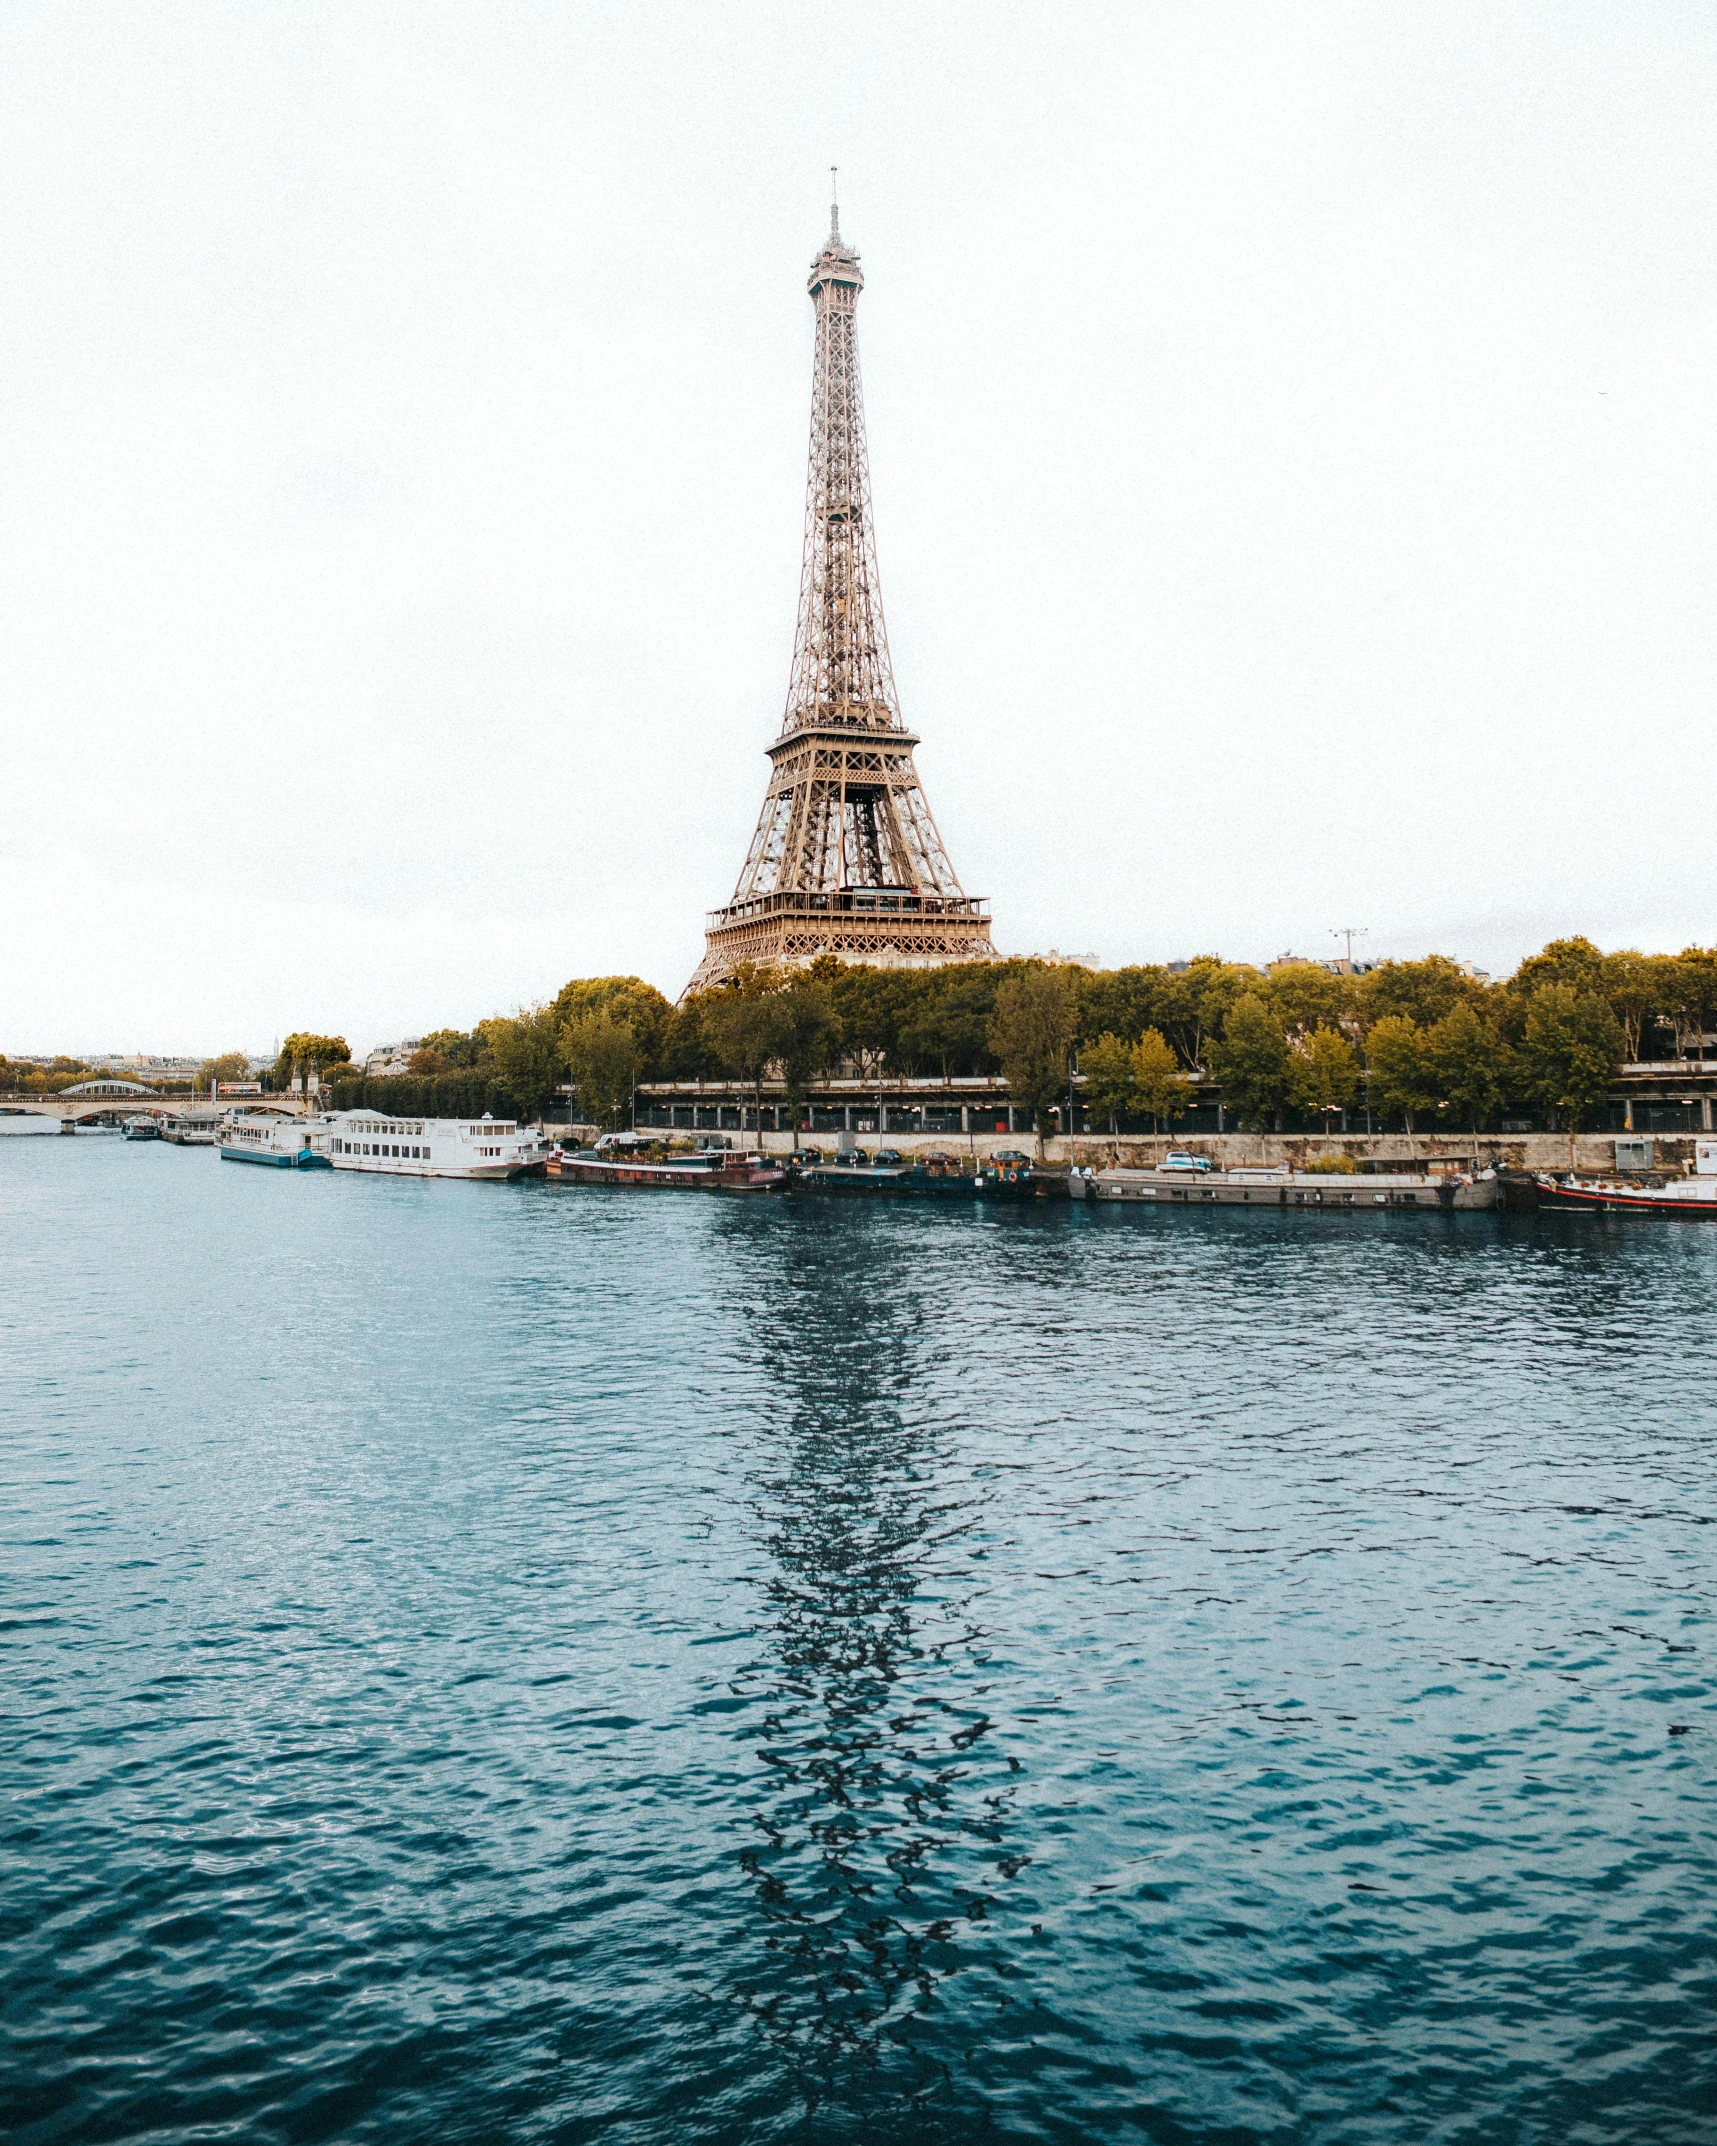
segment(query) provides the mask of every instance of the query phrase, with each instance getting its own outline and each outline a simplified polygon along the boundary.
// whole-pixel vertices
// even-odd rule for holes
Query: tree
[[[1308,961],[1277,965],[1269,976],[1264,995],[1291,1038],[1308,1039],[1322,1029],[1336,1029],[1354,1015],[1356,1000],[1353,979],[1327,970],[1317,963]]]
[[[1153,1117],[1153,1131],[1183,1115],[1190,1104],[1195,1086],[1183,1070],[1174,1050],[1158,1029],[1148,1028],[1133,1047],[1132,1055],[1135,1107]]]
[[[1704,1038],[1717,1014],[1717,949],[1688,946],[1674,960],[1681,979],[1680,998],[1684,1014],[1699,1037],[1699,1056],[1702,1061],[1705,1055]]]
[[[716,1065],[715,1052],[704,1023],[704,1009],[713,994],[698,992],[674,1007],[663,1033],[659,1069],[660,1077],[670,1080],[702,1079]]]
[[[1541,952],[1522,961],[1507,988],[1525,1000],[1547,984],[1565,984],[1579,993],[1601,993],[1605,980],[1605,957],[1591,940],[1581,935],[1549,942]]]
[[[986,1071],[992,1063],[987,1038],[1001,981],[1000,963],[963,963],[924,973],[924,990],[899,1038],[902,1051],[919,1062],[937,1064],[943,1078]]]
[[[1347,1109],[1357,1089],[1357,1064],[1351,1044],[1338,1028],[1323,1025],[1302,1041],[1293,1053],[1292,1099],[1301,1110],[1322,1115],[1326,1119]]]
[[[1409,1132],[1414,1130],[1418,1111],[1434,1106],[1436,1097],[1426,1053],[1424,1033],[1410,1018],[1391,1014],[1376,1020],[1366,1040],[1370,1089],[1373,1102],[1384,1115],[1400,1114]]]
[[[480,1037],[451,1029],[433,1031],[421,1039],[420,1049],[441,1059],[447,1068],[472,1068],[484,1052]]]
[[[195,1084],[198,1090],[207,1091],[214,1082],[248,1081],[251,1077],[248,1057],[242,1051],[231,1051],[205,1062],[198,1069]]]
[[[1447,956],[1432,955],[1418,961],[1382,963],[1359,981],[1357,996],[1362,1017],[1368,1023],[1392,1016],[1408,1020],[1422,1029],[1444,1017],[1456,1003],[1483,996],[1485,987]]]
[[[522,1117],[540,1117],[552,1103],[561,1080],[564,1062],[559,1023],[552,1004],[540,1004],[520,1009],[512,1016],[491,1018],[479,1024],[478,1033],[487,1044],[493,1059],[495,1079],[511,1098],[515,1111]]]
[[[775,996],[775,1040],[782,1068],[793,1131],[793,1146],[797,1152],[799,1124],[807,1103],[809,1083],[825,1071],[839,1043],[841,1031],[831,991],[822,976],[800,974]]]
[[[1111,1135],[1118,1131],[1118,1119],[1132,1113],[1136,1088],[1133,1047],[1107,1031],[1085,1046],[1080,1057],[1084,1084],[1084,1098],[1089,1111],[1108,1123]]]
[[[1223,962],[1218,956],[1198,956],[1181,972],[1170,972],[1163,994],[1163,1030],[1188,1065],[1197,1066],[1206,1060],[1208,1043],[1222,1033],[1228,1014],[1243,996],[1256,995],[1266,982],[1257,970]]]
[[[351,1053],[345,1037],[295,1032],[284,1040],[271,1074],[273,1085],[281,1089],[290,1081],[295,1070],[306,1071],[313,1066],[319,1068],[350,1061]]]
[[[642,1057],[634,1029],[598,1004],[562,1023],[560,1034],[561,1051],[570,1071],[576,1102],[588,1121],[612,1129],[627,1123]]]
[[[988,1038],[1010,1093],[1032,1116],[1041,1157],[1044,1125],[1049,1108],[1065,1090],[1070,1049],[1076,1032],[1077,1004],[1074,980],[1061,968],[1028,967],[1009,977],[998,992]]]
[[[1658,1010],[1660,986],[1657,962],[1635,950],[1621,950],[1603,956],[1600,973],[1602,994],[1622,1025],[1629,1061],[1640,1059],[1643,1031],[1648,1018]]]
[[[1571,984],[1546,984],[1531,993],[1521,1052],[1528,1089],[1543,1108],[1563,1118],[1571,1134],[1605,1095],[1624,1061],[1625,1037],[1612,1011],[1595,991],[1579,991]]]
[[[1494,1111],[1503,1091],[1504,1049],[1496,1030],[1466,1002],[1460,1002],[1425,1034],[1423,1044],[1425,1061],[1439,1101],[1454,1113],[1458,1122],[1475,1132]]]
[[[438,1050],[425,1046],[421,1046],[407,1058],[407,1070],[410,1074],[422,1077],[437,1077],[450,1069],[449,1062]]]
[[[650,1076],[659,1071],[665,1038],[675,1010],[663,994],[635,975],[615,975],[571,980],[564,985],[554,1001],[554,1011],[561,1027],[587,1013],[602,1012],[632,1031],[643,1072]]]
[[[1281,1022],[1256,992],[1242,995],[1230,1009],[1220,1037],[1208,1047],[1210,1068],[1222,1087],[1224,1105],[1235,1112],[1246,1130],[1269,1131],[1290,1094],[1292,1070],[1290,1053]]]
[[[757,973],[753,972],[706,996],[703,1025],[719,1063],[730,1075],[754,1084],[757,1128],[761,1137],[762,1085],[768,1065],[780,1055],[782,1031],[778,994],[758,987]]]
[[[1088,1069],[1088,1047],[1107,1033],[1127,1041],[1134,1041],[1149,1027],[1163,1027],[1167,989],[1173,980],[1164,966],[1144,965],[1105,971],[1079,971],[1079,1036],[1083,1066]]]
[[[863,964],[843,964],[829,982],[834,1009],[849,1051],[858,1058],[863,1073],[872,1076],[900,1062],[902,1029],[909,1028],[923,1010],[923,989],[918,973]]]

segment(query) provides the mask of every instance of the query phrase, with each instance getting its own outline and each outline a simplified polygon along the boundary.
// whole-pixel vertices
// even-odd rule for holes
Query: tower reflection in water
[[[974,1555],[982,1550],[986,1500],[947,1390],[928,1376],[940,1320],[893,1264],[873,1267],[852,1228],[820,1240],[812,1218],[752,1235],[736,1215],[735,1250],[752,1283],[759,1391],[768,1398],[748,1484],[766,1562],[758,1576],[767,1646],[733,1682],[766,1774],[743,1859],[761,1915],[760,1939],[735,1960],[731,1989],[798,2073],[798,2086],[813,2101],[868,2080],[913,2095],[933,2091],[984,2028],[974,2016],[1007,2007],[1008,1967],[993,1918],[1000,1888],[1027,1862],[1010,1825],[1019,1760],[999,1749],[989,1710],[994,1675]],[[942,1984],[962,1976],[959,2006],[938,2002]]]

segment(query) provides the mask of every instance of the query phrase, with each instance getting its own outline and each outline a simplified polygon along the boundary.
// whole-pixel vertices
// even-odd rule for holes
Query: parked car
[[[1207,1158],[1182,1151],[1169,1151],[1159,1167],[1165,1170],[1178,1170],[1196,1172],[1207,1172],[1213,1167]]]

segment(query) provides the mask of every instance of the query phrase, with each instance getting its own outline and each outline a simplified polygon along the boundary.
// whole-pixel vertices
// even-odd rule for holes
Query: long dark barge
[[[789,1173],[760,1156],[715,1152],[678,1159],[663,1159],[623,1152],[610,1155],[562,1148],[549,1157],[544,1175],[553,1183],[753,1194],[785,1191]]]
[[[894,1197],[1052,1199],[1069,1197],[1068,1172],[1034,1166],[1026,1154],[1006,1151],[987,1158],[987,1168],[966,1169],[959,1155],[935,1152],[910,1160],[893,1151],[843,1156],[829,1164],[819,1158],[793,1159],[784,1167],[759,1154],[738,1154],[721,1149],[663,1154],[650,1143],[621,1136],[592,1150],[558,1147],[548,1159],[545,1174],[550,1182],[603,1187],[682,1191],[779,1192],[870,1199]]]
[[[1567,1187],[1509,1171],[1439,1175],[1403,1171],[1339,1173],[1244,1167],[1226,1171],[1195,1165],[1089,1170],[1047,1168],[1020,1151],[995,1152],[976,1168],[956,1154],[934,1152],[911,1159],[890,1150],[825,1159],[814,1155],[784,1160],[718,1149],[664,1154],[643,1140],[624,1136],[595,1150],[558,1149],[547,1161],[550,1182],[633,1189],[777,1193],[850,1199],[1078,1200],[1101,1204],[1166,1208],[1239,1206],[1304,1212],[1454,1212],[1538,1204],[1614,1204],[1652,1211],[1658,1203],[1632,1188]],[[1665,1196],[1660,1211],[1717,1213],[1717,1198],[1692,1188]]]
[[[1096,1172],[1073,1185],[1074,1197],[1105,1203],[1175,1206],[1238,1206],[1339,1212],[1492,1209],[1501,1203],[1496,1175],[1434,1177],[1415,1173],[1328,1173],[1282,1169],[1114,1168]]]

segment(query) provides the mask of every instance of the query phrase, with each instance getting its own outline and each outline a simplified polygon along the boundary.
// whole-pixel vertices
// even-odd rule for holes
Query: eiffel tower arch
[[[772,770],[759,820],[731,901],[709,916],[705,956],[687,987],[688,994],[721,982],[742,962],[803,965],[826,953],[847,961],[920,966],[994,958],[986,901],[963,893],[917,776],[912,750],[919,741],[900,716],[882,612],[856,340],[856,303],[864,282],[857,253],[843,243],[832,207],[829,237],[813,263],[807,284],[816,315],[815,367],[802,579],[789,692],[780,734],[768,749]]]

